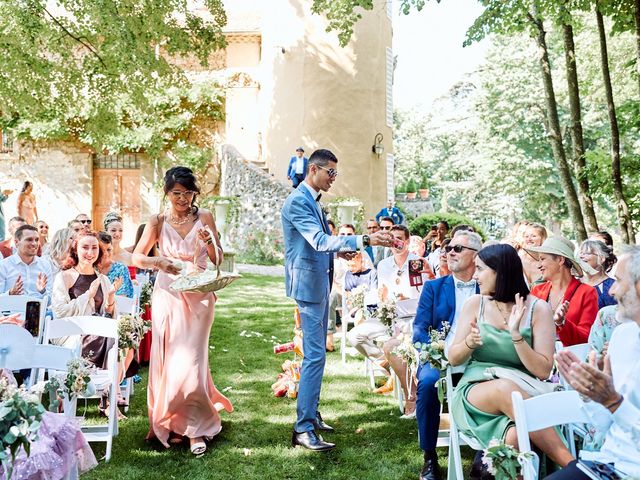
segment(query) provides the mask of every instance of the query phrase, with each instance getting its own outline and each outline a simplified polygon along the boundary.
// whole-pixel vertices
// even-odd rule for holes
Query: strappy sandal
[[[191,445],[190,448],[191,453],[195,456],[199,456],[204,454],[205,453],[207,448],[205,443],[206,442],[202,441],[201,442],[197,442]]]

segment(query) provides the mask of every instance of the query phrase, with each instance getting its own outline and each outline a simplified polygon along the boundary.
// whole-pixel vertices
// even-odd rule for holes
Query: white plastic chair
[[[105,370],[99,369],[91,375],[91,379],[96,388],[97,395],[83,398],[99,398],[100,393],[104,388],[109,387],[109,399],[108,420],[107,424],[93,425],[83,425],[82,430],[88,442],[106,442],[106,449],[105,460],[109,461],[111,457],[113,438],[118,433],[117,390],[119,388],[118,375],[118,328],[116,319],[94,316],[77,316],[50,320],[46,333],[46,341],[57,338],[76,335],[94,335],[114,339],[114,344],[108,353],[107,362],[109,367]]]
[[[536,453],[532,451],[530,442],[529,433],[550,427],[578,423],[587,423],[589,419],[580,407],[581,403],[578,392],[573,391],[559,391],[533,397],[524,400],[520,392],[512,392],[512,399],[518,443],[520,452],[528,452],[532,454],[532,458],[522,462],[523,480],[536,480],[538,477],[539,459]]]
[[[116,311],[120,314],[138,314],[138,308],[137,301],[136,297],[130,298],[125,296],[119,295],[115,295]]]
[[[39,330],[38,343],[41,343],[44,336],[46,311],[48,304],[48,297],[46,296],[41,298],[33,296],[23,295],[0,295],[0,314],[7,314],[20,313],[19,319],[25,320],[26,312],[26,306],[28,302],[36,302],[40,303]]]

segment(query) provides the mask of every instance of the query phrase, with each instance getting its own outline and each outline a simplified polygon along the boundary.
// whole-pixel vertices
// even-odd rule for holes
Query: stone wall
[[[291,187],[283,184],[272,176],[250,162],[246,161],[235,148],[229,145],[223,145],[221,154],[222,169],[221,196],[238,196],[240,203],[240,214],[237,222],[229,227],[228,238],[232,246],[238,254],[242,254],[251,240],[262,239],[272,245],[274,249],[281,251],[283,246],[282,230],[280,212],[285,200],[291,191]]]
[[[405,213],[413,217],[417,217],[427,213],[432,213],[436,211],[433,201],[431,198],[422,199],[418,197],[418,198],[411,200],[407,199],[405,194],[396,195],[396,204],[399,204]]]

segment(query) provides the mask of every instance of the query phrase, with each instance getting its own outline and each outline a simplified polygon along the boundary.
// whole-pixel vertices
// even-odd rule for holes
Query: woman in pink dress
[[[171,443],[179,443],[183,437],[189,438],[192,454],[199,455],[206,451],[205,441],[221,432],[220,410],[234,411],[231,403],[214,386],[208,363],[208,342],[213,321],[216,296],[212,293],[178,293],[168,287],[177,278],[178,268],[162,268],[161,263],[169,259],[191,271],[197,267],[204,268],[208,259],[219,264],[222,259],[222,251],[211,211],[197,208],[195,202],[199,189],[192,171],[185,167],[173,167],[165,173],[164,192],[170,204],[166,211],[151,217],[133,254],[133,265],[142,268],[149,268],[141,261],[152,258],[163,271],[158,274],[152,296],[152,341],[148,389],[148,408],[150,427],[148,438],[157,438],[166,448]],[[160,257],[144,257],[158,241]]]
[[[30,225],[35,225],[38,219],[38,216],[35,196],[33,193],[33,184],[29,181],[25,181],[18,198],[17,205],[18,216],[24,218],[25,222]]]

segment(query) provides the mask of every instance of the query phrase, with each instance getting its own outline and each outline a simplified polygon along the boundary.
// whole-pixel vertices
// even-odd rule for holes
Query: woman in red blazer
[[[530,290],[533,295],[548,302],[553,309],[557,335],[565,347],[582,343],[587,343],[591,327],[595,320],[598,310],[598,296],[596,290],[591,286],[582,283],[574,276],[572,269],[580,278],[586,269],[590,274],[592,268],[575,258],[572,243],[564,237],[554,236],[549,238],[539,247],[532,247],[525,249],[539,259],[539,269],[545,282],[535,286]]]

